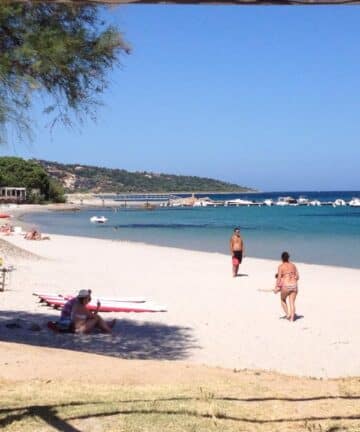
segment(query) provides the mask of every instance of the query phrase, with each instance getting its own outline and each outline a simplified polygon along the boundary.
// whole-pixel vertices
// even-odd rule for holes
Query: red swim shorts
[[[238,266],[240,263],[239,259],[236,257],[232,257],[232,263],[234,266]]]

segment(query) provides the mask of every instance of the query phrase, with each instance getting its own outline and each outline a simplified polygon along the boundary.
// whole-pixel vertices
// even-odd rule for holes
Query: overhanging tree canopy
[[[219,5],[223,4],[242,5],[284,5],[282,6],[291,5],[330,5],[353,4],[360,4],[360,1],[354,0],[44,0],[50,3],[56,2],[60,3],[75,4],[83,3],[84,4],[154,4],[208,4],[214,4]],[[25,0],[11,0],[14,2],[21,2]],[[43,0],[34,0],[37,1],[45,1]]]
[[[92,5],[68,4],[49,2],[34,3],[30,2],[20,3],[2,1],[0,5],[0,127],[0,144],[6,140],[6,126],[12,124],[22,136],[30,127],[30,120],[27,115],[27,111],[31,104],[32,97],[36,92],[50,97],[51,105],[46,107],[46,113],[53,113],[52,122],[60,120],[67,124],[71,123],[71,113],[77,113],[79,120],[84,115],[94,115],[99,95],[107,87],[106,72],[117,62],[119,53],[128,53],[129,49],[118,30],[101,22],[98,16],[98,8]]]
[[[37,93],[49,95],[52,102],[44,112],[53,113],[52,124],[59,120],[67,124],[71,124],[71,113],[76,113],[81,121],[82,116],[94,116],[95,108],[99,101],[98,96],[106,87],[106,72],[116,63],[119,53],[128,53],[129,49],[118,30],[104,25],[98,18],[97,5],[135,3],[141,4],[164,3],[164,0],[1,0],[0,5],[0,144],[6,142],[6,127],[11,123],[21,136],[30,131],[31,122],[27,114],[34,94]],[[356,4],[360,1],[345,0],[169,0],[165,3],[186,4],[284,5],[349,4]]]

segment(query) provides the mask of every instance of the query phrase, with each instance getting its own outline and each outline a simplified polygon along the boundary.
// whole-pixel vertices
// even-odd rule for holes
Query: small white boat
[[[271,199],[265,199],[263,203],[264,205],[269,206],[273,206],[274,204],[273,200]]]
[[[106,217],[102,216],[93,216],[90,218],[90,222],[92,223],[96,223],[103,224],[107,222],[109,220]]]
[[[297,205],[297,200],[289,196],[287,197],[279,197],[277,203],[276,201],[275,205],[280,206]]]
[[[334,207],[341,206],[346,206],[346,202],[342,199],[336,199],[333,204]]]
[[[212,200],[209,197],[205,197],[203,198],[198,199],[193,203],[193,207],[206,207],[211,206],[215,207],[217,205],[216,202]]]
[[[235,200],[231,200],[225,201],[225,206],[250,206],[255,204],[251,201],[250,200],[234,199]]]
[[[360,198],[354,198],[349,202],[349,206],[354,207],[360,207]]]
[[[311,200],[313,201],[309,201],[308,205],[311,206],[321,206],[321,202],[318,200]]]
[[[297,199],[297,203],[300,205],[308,205],[309,203],[309,199],[305,197],[301,196]]]

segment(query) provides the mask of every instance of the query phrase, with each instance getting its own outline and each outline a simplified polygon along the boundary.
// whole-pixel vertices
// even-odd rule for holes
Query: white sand
[[[11,263],[17,265],[7,292],[0,293],[0,340],[23,342],[34,345],[57,346],[127,358],[164,359],[178,359],[215,366],[240,369],[246,368],[271,369],[291,374],[330,377],[360,375],[360,337],[358,329],[360,289],[360,270],[316,265],[298,264],[301,280],[296,312],[302,317],[293,323],[278,318],[282,315],[279,296],[258,290],[272,288],[278,262],[245,257],[240,271],[248,276],[231,278],[231,258],[220,254],[188,251],[133,243],[53,235],[50,241],[28,241],[18,236],[6,238],[11,243],[39,255],[45,259],[12,258]],[[42,291],[69,294],[75,293],[81,288],[91,288],[96,296],[145,296],[160,304],[168,306],[168,313],[116,314],[119,319],[114,336],[96,335],[82,337],[71,335],[57,335],[45,329],[36,332],[26,329],[6,329],[5,323],[15,317],[23,318],[22,328],[30,322],[44,323],[50,316],[56,317],[59,313],[37,303],[32,291]]]

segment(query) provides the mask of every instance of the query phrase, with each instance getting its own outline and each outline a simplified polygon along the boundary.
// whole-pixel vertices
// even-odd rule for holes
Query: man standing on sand
[[[233,277],[236,277],[238,274],[239,265],[241,264],[243,256],[244,256],[244,244],[242,239],[240,235],[240,230],[237,226],[234,230],[234,234],[232,236],[230,240],[230,250],[232,257],[232,267]]]

